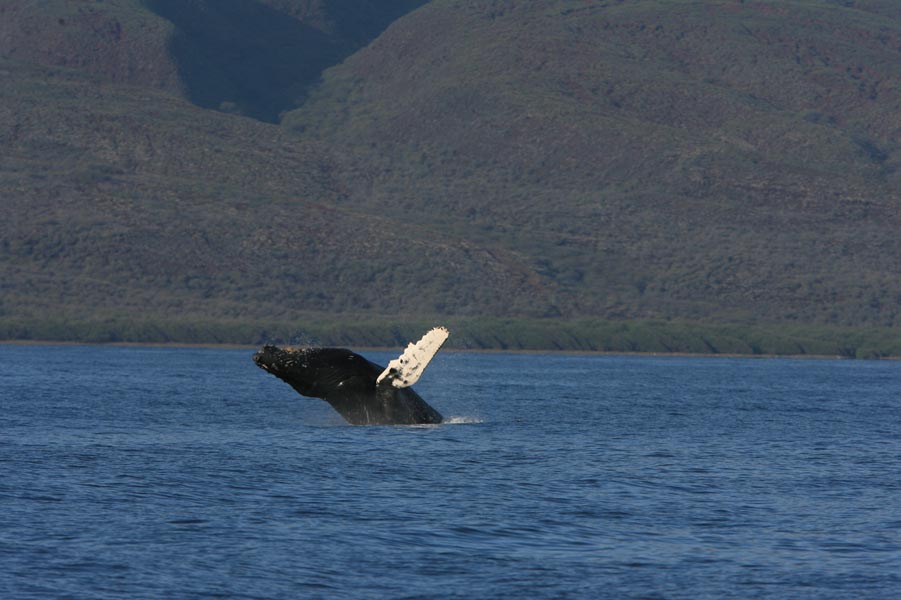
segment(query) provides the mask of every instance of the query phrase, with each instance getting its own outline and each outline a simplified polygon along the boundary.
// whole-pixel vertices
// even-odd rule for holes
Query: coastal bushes
[[[312,318],[302,321],[249,321],[150,319],[138,321],[117,317],[95,320],[62,319],[56,320],[19,319],[0,317],[0,340],[42,342],[192,344],[230,344],[254,346],[269,343],[300,345],[328,345],[360,348],[373,347],[399,348],[417,339],[432,326],[443,324],[452,329],[447,348],[471,350],[542,351],[773,356],[830,356],[865,359],[901,357],[901,330],[894,328],[847,328],[812,325],[759,324],[753,325],[705,324],[682,321],[628,321],[536,319],[450,318],[421,318],[409,321],[366,319],[353,320]]]

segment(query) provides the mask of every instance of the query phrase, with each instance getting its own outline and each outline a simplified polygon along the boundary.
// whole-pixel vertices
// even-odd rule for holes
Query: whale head
[[[288,382],[302,395],[321,398],[325,398],[332,392],[354,380],[356,385],[361,385],[361,379],[366,388],[375,388],[375,376],[383,369],[346,349],[334,348],[304,347],[300,348],[267,345],[253,355],[253,361],[260,368]]]

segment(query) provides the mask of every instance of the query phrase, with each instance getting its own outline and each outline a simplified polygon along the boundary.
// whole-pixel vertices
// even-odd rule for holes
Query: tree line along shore
[[[452,332],[446,348],[461,350],[546,351],[763,356],[828,356],[864,359],[901,357],[901,331],[894,328],[852,328],[821,325],[761,324],[707,324],[679,321],[610,321],[589,319],[567,320],[545,319],[437,318],[411,321],[387,320],[316,320],[291,322],[166,320],[134,320],[109,318],[101,320],[32,320],[0,319],[0,340],[11,342],[54,342],[108,344],[164,344],[257,346],[268,343],[382,348],[402,347],[436,324],[447,325]]]

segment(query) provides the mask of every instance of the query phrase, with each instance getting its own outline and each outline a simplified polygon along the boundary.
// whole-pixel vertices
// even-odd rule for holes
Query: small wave
[[[472,424],[483,423],[485,420],[478,418],[474,417],[458,416],[453,416],[447,418],[443,420],[442,424]]]

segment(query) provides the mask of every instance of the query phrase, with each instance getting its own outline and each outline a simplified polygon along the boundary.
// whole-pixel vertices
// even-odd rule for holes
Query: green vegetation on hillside
[[[556,308],[565,317],[589,314],[623,318],[676,318],[893,325],[901,324],[901,280],[896,276],[899,239],[901,95],[901,59],[896,41],[901,33],[899,11],[888,2],[847,5],[830,2],[693,2],[683,1],[496,3],[483,8],[451,0],[437,0],[400,22],[378,41],[327,73],[324,84],[304,107],[284,118],[300,134],[338,143],[360,161],[359,195],[375,210],[477,236],[514,253],[532,257],[537,273],[555,282]]]
[[[682,322],[636,321],[626,322],[480,318],[446,320],[453,332],[446,348],[474,350],[540,351],[544,350],[588,352],[677,354],[715,354],[753,356],[828,356],[865,359],[901,357],[901,330],[881,328],[856,329],[814,326],[789,327],[716,325]],[[103,343],[230,344],[256,346],[268,343],[299,345],[400,348],[417,339],[438,321],[394,320],[332,320],[327,316],[292,322],[243,320],[226,321],[174,319],[161,321],[124,316],[89,321],[68,321],[59,319],[17,320],[0,318],[0,340]]]
[[[771,354],[894,355],[901,318],[901,206],[901,9],[897,2],[640,0],[519,2],[294,0],[43,2],[9,1],[0,10],[0,338],[253,343],[305,331],[324,341],[353,345],[394,345],[420,324],[457,323],[461,347]],[[303,100],[279,125],[264,122]],[[321,69],[346,57],[311,91]]]

